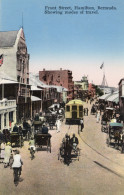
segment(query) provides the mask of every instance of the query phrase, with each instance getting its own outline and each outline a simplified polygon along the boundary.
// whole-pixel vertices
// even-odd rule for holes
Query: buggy
[[[10,135],[10,140],[11,146],[12,148],[13,144],[16,146],[22,147],[23,145],[23,134],[19,134],[19,133],[12,132]]]
[[[75,159],[78,159],[79,162],[80,151],[79,147],[72,145],[73,144],[69,141],[71,140],[65,140],[64,138],[59,149],[58,156],[58,160],[62,161],[63,160],[68,164],[69,161],[71,160],[71,161]]]
[[[117,147],[118,149],[121,143],[121,148],[122,146],[121,136],[123,133],[123,124],[121,123],[110,123],[109,126],[108,130],[107,145],[109,146],[113,144],[115,148]]]
[[[56,125],[57,115],[48,114],[44,117],[46,118],[46,122],[49,126],[50,129],[54,129],[52,128],[56,127]]]
[[[49,150],[51,154],[51,136],[52,138],[51,134],[47,133],[49,134],[44,134],[38,133],[34,135],[35,143],[36,148],[38,149],[39,148],[43,148],[45,146],[47,149],[48,152]]]

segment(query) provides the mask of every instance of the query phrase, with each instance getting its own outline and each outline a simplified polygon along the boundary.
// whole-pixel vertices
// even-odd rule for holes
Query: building
[[[96,95],[96,91],[93,84],[91,83],[89,83],[88,89],[88,93],[89,97],[94,97]]]
[[[74,84],[75,88],[74,86],[75,90],[74,89],[75,92],[75,98],[80,98],[82,100],[86,99],[88,95],[88,85],[89,85],[87,76],[84,75],[81,80],[82,81],[75,81]]]
[[[3,74],[1,78],[4,79],[4,78],[8,79],[10,76],[13,83],[14,84],[9,83],[2,85],[1,86],[2,95],[0,97],[1,101],[3,98],[12,99],[16,99],[17,109],[17,119],[18,123],[21,119],[21,118],[25,118],[30,117],[30,111],[29,113],[30,107],[30,103],[31,99],[30,95],[29,74],[29,55],[27,51],[27,48],[23,29],[22,28],[18,31],[14,31],[0,32],[0,53],[3,57],[3,62],[0,67],[0,73],[2,73]]]
[[[41,112],[47,110],[49,106],[50,106],[55,103],[66,103],[67,95],[67,89],[61,86],[51,85],[47,85],[41,81],[40,81],[38,76],[31,73],[30,72],[29,82],[31,86],[31,104],[32,104],[31,108],[32,112],[31,116],[35,116],[33,115],[37,112]]]
[[[118,86],[119,84],[119,102],[120,112],[121,118],[123,121],[124,123],[124,78],[122,78],[119,83]]]
[[[43,71],[39,71],[39,77],[40,81],[44,82],[45,84],[50,85],[61,86],[67,89],[68,91],[68,97],[67,95],[68,100],[73,99],[74,97],[74,83],[72,75],[72,71],[68,70],[61,70],[63,69],[57,70],[47,70],[43,69]]]
[[[11,129],[11,124],[12,122],[16,123],[16,100],[8,100],[4,98],[3,100],[0,100],[0,131],[3,131],[3,129]]]

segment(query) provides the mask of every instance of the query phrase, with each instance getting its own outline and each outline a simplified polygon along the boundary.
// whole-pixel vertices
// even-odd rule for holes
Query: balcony
[[[2,99],[4,100],[0,100],[0,110],[3,110],[4,109],[16,107],[16,100],[12,100]]]

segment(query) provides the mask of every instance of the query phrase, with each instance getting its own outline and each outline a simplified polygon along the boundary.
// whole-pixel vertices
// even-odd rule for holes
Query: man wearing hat
[[[9,141],[5,147],[5,153],[4,164],[4,168],[6,168],[9,164],[9,162],[12,150],[11,143]]]

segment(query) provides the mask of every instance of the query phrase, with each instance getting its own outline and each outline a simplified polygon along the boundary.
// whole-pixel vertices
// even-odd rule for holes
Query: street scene
[[[5,0],[0,2],[0,195],[76,195],[124,195],[124,65],[124,38],[122,17],[124,19],[124,1],[104,0],[99,1],[93,0],[36,0],[17,0]]]
[[[82,131],[78,131],[78,125],[69,125],[65,124],[65,118],[62,122],[60,128],[60,132],[57,132],[55,125],[51,130],[49,129],[48,133],[51,134],[51,151],[45,147],[41,148],[37,147],[34,156],[33,160],[31,160],[31,155],[29,149],[29,141],[24,141],[24,144],[22,148],[12,146],[12,150],[19,149],[23,161],[22,170],[21,177],[20,175],[21,180],[15,188],[13,180],[13,171],[9,166],[5,169],[3,163],[0,164],[0,170],[2,174],[0,176],[1,188],[0,190],[1,194],[7,194],[11,191],[12,194],[67,194],[123,194],[124,187],[124,170],[123,166],[124,162],[123,154],[121,152],[121,144],[118,149],[111,144],[109,148],[106,142],[107,140],[107,133],[101,131],[101,119],[98,123],[95,115],[90,113],[91,108],[94,103],[90,104],[90,102],[84,104],[84,108],[88,108],[89,112],[88,116],[84,116],[84,127]],[[79,141],[78,146],[80,148],[80,152],[79,156],[75,155],[69,158],[69,163],[64,160],[64,156],[60,156],[58,160],[58,156],[60,153],[60,149],[63,138],[68,134],[71,138],[75,134]]]

